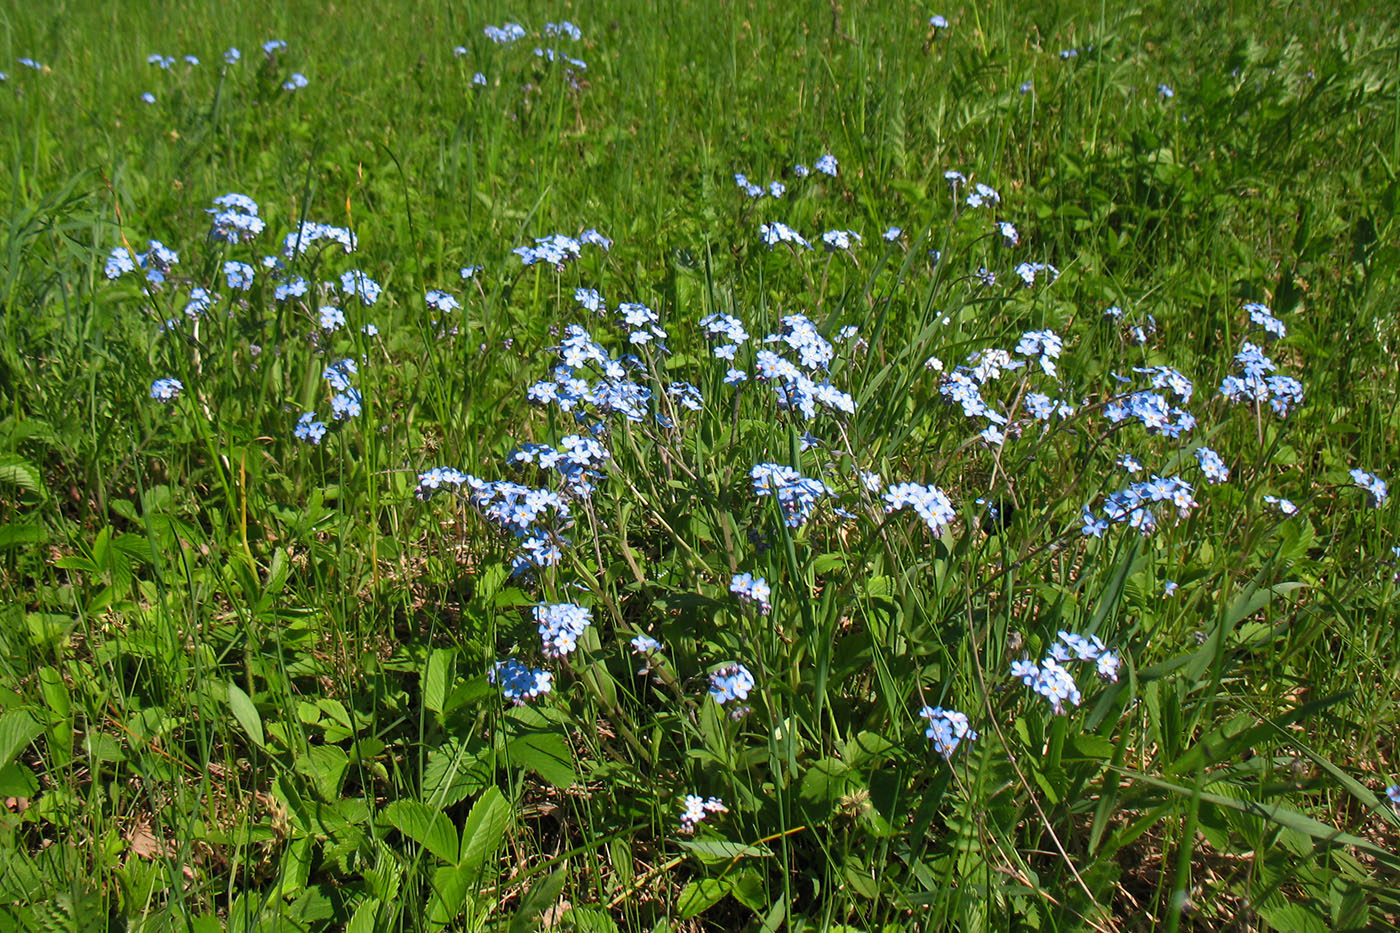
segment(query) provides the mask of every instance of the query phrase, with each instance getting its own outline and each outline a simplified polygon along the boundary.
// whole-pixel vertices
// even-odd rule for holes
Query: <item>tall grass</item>
[[[0,919],[18,929],[1184,929],[1365,930],[1397,923],[1395,830],[1397,512],[1351,471],[1395,479],[1399,24],[1384,9],[1320,6],[1009,4],[926,13],[891,4],[625,4],[464,8],[404,0],[364,13],[302,2],[170,6],[40,5],[0,15],[1,190],[0,313]],[[485,499],[505,479],[560,494],[569,521],[524,520],[558,556],[519,571],[522,546]],[[1306,393],[1287,415],[1219,392],[1249,340]],[[1152,504],[1155,528],[1082,529],[1125,489],[1158,475],[1191,484],[1182,500]],[[641,395],[632,419],[590,399],[533,405],[531,387],[571,375],[602,386],[607,363]],[[1064,662],[1078,697],[1055,708],[1011,671],[1074,645],[1094,659]],[[255,199],[265,231],[232,245],[210,236],[212,199],[232,191]],[[823,483],[811,515],[796,519],[751,474],[768,462]],[[546,652],[533,610],[565,602],[590,610],[573,652]],[[523,264],[515,248],[592,228],[611,240],[562,263]],[[154,239],[180,254],[162,282],[105,272],[114,248],[144,254]],[[1178,433],[1118,415],[1134,393],[1154,393],[1195,420]],[[772,369],[775,352],[828,393],[809,419]],[[953,509],[930,523],[898,505],[900,482],[938,487]],[[350,359],[361,411],[336,420],[326,368]],[[562,469],[512,457],[593,438],[604,452]],[[512,703],[500,661],[548,673],[550,689]],[[950,750],[925,735],[934,709],[966,713],[968,733]],[[730,314],[749,334],[725,360],[701,321]],[[296,247],[305,221],[342,227],[357,245]],[[764,244],[759,225],[784,223],[816,248]],[[970,379],[1002,425],[949,400]],[[352,269],[383,287],[369,304],[337,284]],[[753,675],[746,697],[715,699],[734,664]],[[1270,341],[1245,305],[1266,304],[1287,335]],[[764,600],[731,592],[740,572],[772,587]],[[482,29],[514,20],[528,36],[498,45]],[[1209,482],[1199,447],[1219,452],[1229,479]],[[229,260],[255,267],[247,292],[225,281]],[[305,412],[327,427],[317,444],[293,434]],[[1049,331],[1065,348],[1042,357],[1025,335]],[[850,250],[823,247],[831,230],[860,234]],[[621,319],[623,302],[645,304],[656,321]],[[598,289],[604,313],[581,308],[575,290]],[[685,821],[686,794],[719,804]],[[183,385],[168,404],[151,398],[163,378]],[[428,291],[450,292],[460,309],[429,308]],[[279,299],[277,287],[299,275],[309,291]],[[216,294],[203,311],[187,307],[197,286]],[[344,312],[343,328],[321,326],[322,306]],[[583,39],[544,34],[567,18]],[[1000,201],[968,205],[980,182]],[[1192,383],[1173,394],[1161,366]]]

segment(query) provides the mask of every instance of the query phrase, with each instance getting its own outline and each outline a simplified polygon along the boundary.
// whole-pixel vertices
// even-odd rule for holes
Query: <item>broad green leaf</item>
[[[7,765],[26,747],[43,732],[44,727],[28,709],[15,709],[0,715],[0,766]]]
[[[40,495],[44,492],[41,472],[36,466],[21,457],[11,454],[0,454],[0,483],[7,483]]]
[[[265,736],[261,718],[251,698],[231,680],[228,684],[227,699],[230,709],[234,717],[256,746],[262,747],[265,745]]]
[[[536,883],[522,899],[509,924],[508,933],[528,933],[535,929],[535,920],[540,914],[556,905],[567,877],[567,868],[562,866]]]
[[[456,865],[459,857],[458,839],[455,827],[447,815],[420,802],[411,800],[399,800],[388,805],[383,812],[383,819],[402,833],[444,861]]]
[[[570,750],[562,735],[553,732],[528,733],[510,741],[507,745],[507,752],[513,764],[526,767],[534,771],[555,787],[565,790],[577,782],[578,778],[573,766]]]
[[[492,859],[501,844],[510,821],[510,807],[505,797],[497,787],[491,786],[476,800],[462,828],[459,865],[466,871],[480,873],[489,859]]]
[[[440,714],[445,711],[445,703],[448,693],[455,652],[451,649],[435,649],[429,656],[423,679],[422,688],[425,708]]]

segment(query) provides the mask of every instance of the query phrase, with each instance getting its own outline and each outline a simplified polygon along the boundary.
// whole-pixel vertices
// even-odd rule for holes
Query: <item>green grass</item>
[[[1384,790],[1398,781],[1397,511],[1354,485],[1353,468],[1399,480],[1400,20],[1383,6],[1077,3],[946,8],[947,30],[901,3],[472,5],[396,0],[368,11],[306,3],[136,4],[36,4],[0,15],[0,658],[0,929],[281,930],[1368,930],[1399,925],[1400,817]],[[415,498],[419,474],[435,466],[561,489],[558,475],[505,462],[523,443],[551,444],[601,422],[609,461],[572,510],[557,566],[512,575],[517,545],[462,494]],[[566,326],[581,325],[654,394],[639,422],[528,404],[526,389],[551,375]],[[837,342],[827,377],[856,407],[804,420],[762,383],[724,384],[729,365],[753,374],[764,339],[800,313]],[[1065,341],[1055,378],[1032,363],[987,382],[981,394],[1020,428],[994,448],[939,388],[967,358],[1048,328]],[[1041,661],[1061,630],[1097,635],[1123,662],[1116,682],[1079,674],[1082,702],[1059,715],[1009,673],[1014,660]],[[1081,509],[1155,473],[1195,487],[1189,515],[1158,505],[1156,531],[1082,535]],[[1193,429],[1171,439],[1105,413],[1162,365],[1191,379]],[[1219,395],[1245,339],[1305,387],[1305,402],[1285,417]],[[749,470],[766,461],[791,467],[834,490],[800,528],[753,491]],[[566,600],[589,607],[593,621],[568,659],[544,658],[530,607]],[[655,309],[666,340],[630,347],[626,330],[575,305],[576,287]],[[165,286],[103,275],[111,250],[156,239],[180,254]],[[250,243],[212,241],[206,207],[228,191],[253,197],[268,228]],[[314,248],[275,272],[258,263],[306,219],[353,229],[357,251]],[[937,484],[958,514],[936,532],[880,499],[894,482]],[[523,266],[513,248],[592,227],[614,241],[564,266]],[[508,656],[552,673],[552,691],[517,706],[487,676]],[[924,735],[923,705],[964,711],[977,734],[945,759]],[[363,413],[335,422],[323,368],[354,357]],[[755,675],[744,713],[709,698],[710,672],[736,661]],[[751,335],[730,363],[713,357],[699,320],[732,313]],[[354,267],[384,287],[373,308],[313,290]],[[1000,191],[1000,205],[971,210],[943,178],[953,168]],[[738,571],[772,585],[768,615],[729,594]],[[760,223],[788,223],[817,249],[765,248]],[[684,794],[723,799],[692,836],[680,824]],[[1288,336],[1267,342],[1242,308],[1268,304]],[[1044,423],[1027,415],[1037,391],[1075,409]],[[1207,484],[1194,449],[1219,451],[1230,480]],[[225,284],[225,260],[257,266],[248,293]],[[316,446],[291,434],[307,410],[330,427]],[[273,287],[290,274],[314,284],[303,299],[276,301]],[[751,201],[733,182],[736,171],[787,194]],[[501,47],[481,32],[512,19],[531,35]],[[1022,286],[1020,262],[1050,262],[1061,274]],[[793,174],[826,152],[840,160],[838,176]],[[822,250],[831,228],[864,237],[849,253]],[[184,314],[193,286],[219,295],[202,317]],[[316,310],[335,301],[350,326],[326,333]],[[705,404],[690,412],[666,386],[692,382]],[[582,42],[538,35],[562,18],[579,24]],[[170,405],[149,397],[155,378],[184,384]],[[428,311],[427,290],[452,292],[460,311]],[[584,71],[531,54],[538,45],[585,60]],[[663,645],[647,659],[627,647],[645,632]],[[1020,245],[1007,247],[992,220],[1014,223]],[[1114,464],[1126,452],[1146,466],[1136,478]],[[201,59],[158,69],[150,53]]]

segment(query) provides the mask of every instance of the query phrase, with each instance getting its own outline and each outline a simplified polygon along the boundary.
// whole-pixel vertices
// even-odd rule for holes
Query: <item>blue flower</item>
[[[1400,784],[1388,786],[1385,790],[1386,795],[1390,802],[1394,805],[1400,806]]]
[[[271,40],[263,44],[262,50],[266,56],[271,58],[276,52],[287,49],[287,43],[283,40]]]
[[[767,615],[771,610],[771,588],[763,578],[755,578],[751,573],[735,574],[732,578],[730,586],[730,592],[738,596],[741,602],[756,605],[761,613]]]
[[[235,261],[226,261],[223,265],[223,271],[229,288],[244,291],[249,290],[253,283],[255,275],[254,267],[246,263]]]
[[[526,36],[526,30],[518,24],[511,22],[507,22],[500,27],[488,26],[483,29],[483,33],[496,44],[510,44]]]
[[[307,87],[309,83],[308,79],[302,73],[294,73],[281,85],[284,91],[292,92]]]
[[[471,478],[465,473],[452,467],[435,467],[419,475],[414,495],[421,500],[427,500],[435,493],[446,486],[459,487],[467,482]]]
[[[571,603],[539,604],[532,610],[534,619],[543,642],[543,652],[546,657],[557,658],[566,656],[575,650],[579,639],[592,621],[590,610]]]
[[[711,813],[720,813],[727,812],[727,808],[718,797],[711,797],[704,799],[697,795],[686,794],[682,804],[683,810],[681,818],[681,832],[688,834],[693,833],[697,824],[703,820]]]
[[[793,173],[796,178],[805,178],[810,174],[810,170],[806,165],[800,164],[793,165]]]
[[[333,306],[322,306],[317,313],[320,325],[324,330],[334,332],[347,324],[344,312]]]
[[[545,36],[564,36],[572,40],[577,41],[581,40],[582,34],[580,28],[568,21],[563,21],[559,23],[546,23],[543,31]]]
[[[1019,234],[1015,226],[1008,222],[1003,221],[997,224],[999,230],[1006,244],[1013,247],[1019,244]]]
[[[1358,468],[1350,470],[1350,476],[1355,484],[1370,494],[1373,508],[1380,508],[1388,498],[1388,487],[1385,481],[1372,474]]]
[[[768,191],[769,195],[775,199],[779,199],[783,197],[786,191],[786,186],[780,181],[774,181],[769,184]]]
[[[158,65],[162,70],[167,70],[173,66],[176,60],[172,57],[163,56],[159,54],[150,54],[147,59],[148,64]]]
[[[472,77],[472,85],[483,87],[487,85],[487,79],[483,72],[475,72]]]
[[[1266,504],[1275,506],[1280,512],[1286,516],[1290,516],[1297,513],[1298,507],[1292,502],[1285,498],[1276,497],[1271,495],[1264,495],[1263,500]]]
[[[822,240],[829,251],[842,250],[850,250],[853,241],[860,242],[862,237],[854,231],[833,229],[826,232],[822,235]]]
[[[160,378],[153,382],[150,391],[150,398],[165,403],[171,403],[178,398],[183,388],[183,384],[178,379],[170,378]]]
[[[1164,99],[1170,99],[1174,97],[1174,92],[1172,88],[1165,84],[1158,84],[1158,90],[1159,96]]]
[[[1286,327],[1282,321],[1274,317],[1267,306],[1256,302],[1251,302],[1243,305],[1243,309],[1247,312],[1252,323],[1263,328],[1267,335],[1273,339],[1280,339],[1286,336]]]
[[[807,249],[812,249],[810,243],[793,229],[779,222],[769,224],[765,223],[760,225],[760,235],[762,240],[770,249],[783,242],[788,242]]]
[[[156,98],[151,92],[145,92],[140,97],[141,101],[147,104],[152,104],[156,103]]]
[[[721,705],[733,700],[745,700],[755,685],[755,680],[747,668],[741,664],[732,663],[711,672],[709,694]]]
[[[323,372],[323,377],[333,391],[342,391],[350,388],[350,377],[358,373],[358,367],[356,361],[351,358],[345,358],[328,365]]]
[[[443,313],[448,313],[460,309],[460,303],[449,293],[436,290],[428,290],[425,296],[426,303],[431,308]]]
[[[994,189],[987,185],[979,182],[975,184],[965,199],[968,207],[977,208],[992,204],[999,204],[1001,200],[999,193]]]
[[[902,229],[897,226],[890,226],[882,235],[885,240],[892,242],[898,239],[902,234]]]
[[[641,654],[645,654],[660,650],[662,646],[660,642],[649,635],[643,634],[639,634],[631,639],[630,643],[633,653]]]
[[[104,266],[104,272],[107,278],[115,279],[127,272],[135,271],[136,265],[128,248],[119,245],[112,250]]]
[[[513,658],[497,662],[488,673],[488,681],[499,686],[504,697],[519,705],[548,693],[552,687],[552,675],[548,671],[533,669]]]
[[[341,274],[340,280],[342,293],[348,296],[358,296],[364,306],[373,306],[378,300],[382,290],[379,284],[358,270],[349,270]]]
[[[1168,580],[1164,583],[1163,592],[1163,597],[1172,597],[1179,587],[1176,581]]]
[[[293,432],[295,438],[311,444],[319,444],[327,431],[327,427],[325,423],[316,420],[315,412],[305,412],[299,417]]]
[[[821,156],[814,164],[814,169],[817,171],[835,178],[838,173],[838,164],[834,155],[828,153]]]
[[[934,15],[929,20],[930,27],[937,29],[945,29],[948,27],[948,23],[945,17],[941,15]]]
[[[231,47],[223,53],[223,59],[226,64],[231,65],[238,63],[241,58],[241,51],[235,47]]]
[[[906,508],[913,508],[934,535],[938,535],[955,520],[956,514],[947,495],[935,486],[910,483],[900,483],[889,486],[883,496],[886,512],[891,513]]]
[[[968,718],[964,713],[953,710],[924,706],[918,714],[929,721],[925,733],[926,737],[933,740],[934,749],[946,759],[950,758],[960,744],[965,740],[969,742],[978,739],[978,733],[971,729]]]
[[[1230,471],[1216,452],[1205,446],[1196,448],[1195,453],[1200,467],[1208,482],[1212,484],[1222,483],[1228,480]]]
[[[299,276],[290,280],[280,283],[274,288],[274,298],[278,301],[284,301],[292,297],[301,297],[307,294],[308,286],[307,282]]]
[[[349,388],[331,398],[334,420],[345,420],[358,416],[362,413],[362,395],[357,389]]]

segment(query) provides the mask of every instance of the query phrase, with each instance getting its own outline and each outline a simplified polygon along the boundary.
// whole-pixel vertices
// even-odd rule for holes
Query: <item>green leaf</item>
[[[1250,800],[1236,800],[1223,795],[1203,790],[1199,792],[1199,799],[1204,802],[1249,815],[1284,828],[1300,832],[1323,843],[1350,846],[1361,850],[1393,869],[1400,869],[1400,856],[1368,840],[1337,829],[1289,808],[1276,804],[1263,804]],[[1133,779],[1190,798],[1193,793],[1192,788],[1183,786],[1148,775],[1125,770],[1124,774]]]
[[[38,545],[47,539],[47,531],[43,526],[36,524],[5,524],[0,526],[0,550],[18,547]]]
[[[459,866],[468,872],[479,873],[489,859],[493,858],[503,840],[510,818],[509,804],[499,788],[491,786],[476,800],[462,828]]]
[[[0,454],[0,482],[11,484],[40,495],[44,493],[41,473],[37,467],[21,457],[11,454]]]
[[[729,886],[724,879],[705,878],[690,882],[682,891],[677,902],[677,913],[683,919],[689,919],[698,915],[724,898],[729,892]]]
[[[772,857],[773,853],[768,847],[760,845],[751,845],[723,840],[683,840],[677,840],[679,845],[697,855],[703,862],[712,863],[733,860],[748,857]]]
[[[617,933],[618,928],[606,912],[600,909],[591,907],[573,907],[564,913],[563,920],[568,923],[572,923],[575,930],[579,933]]]
[[[0,715],[0,766],[9,765],[18,754],[43,732],[43,726],[28,709],[16,709]]]
[[[451,649],[436,649],[430,654],[423,679],[422,688],[425,708],[440,714],[445,711],[445,703],[448,693],[455,651]]]
[[[259,747],[265,746],[265,736],[260,716],[251,698],[231,680],[228,685],[227,700],[233,716],[255,744]]]
[[[28,767],[18,762],[12,762],[0,768],[0,798],[30,798],[38,791],[38,779]]]
[[[527,933],[534,929],[536,917],[557,903],[567,877],[567,869],[561,866],[533,886],[521,901],[520,905],[511,920],[508,929],[508,933]]]
[[[528,733],[510,741],[507,746],[507,753],[513,763],[533,770],[552,785],[560,789],[567,789],[579,780],[573,768],[571,752],[562,735],[554,732]]]
[[[383,818],[396,829],[444,861],[456,865],[459,858],[458,839],[455,827],[447,815],[420,802],[411,800],[399,800],[388,805],[383,812]]]

